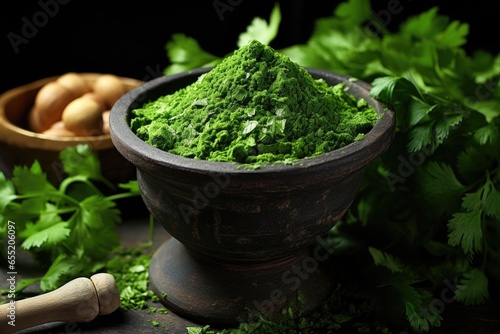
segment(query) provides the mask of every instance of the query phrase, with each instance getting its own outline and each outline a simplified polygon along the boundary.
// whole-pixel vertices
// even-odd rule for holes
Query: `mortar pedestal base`
[[[294,254],[283,258],[257,262],[240,261],[230,263],[222,262],[188,250],[184,245],[172,237],[162,245],[153,256],[149,270],[152,289],[159,297],[161,302],[169,309],[200,324],[221,325],[235,325],[242,322],[249,323],[257,322],[262,317],[269,319],[278,319],[283,309],[290,306],[300,308],[302,314],[307,314],[317,308],[332,291],[333,281],[327,266],[329,255],[326,249],[317,244]]]

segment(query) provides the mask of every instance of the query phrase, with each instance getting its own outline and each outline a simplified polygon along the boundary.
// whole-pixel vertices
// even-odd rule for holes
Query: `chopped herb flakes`
[[[143,140],[156,147],[174,154],[196,159],[227,162],[236,162],[258,166],[263,163],[283,162],[290,163],[306,157],[314,157],[339,148],[359,139],[372,128],[377,118],[375,110],[347,93],[341,83],[332,87],[322,80],[315,80],[306,70],[271,48],[254,40],[236,51],[192,84],[171,94],[160,98],[132,111],[131,129]]]
[[[115,278],[118,289],[120,291],[121,307],[123,310],[136,309],[148,309],[150,313],[157,312],[166,313],[166,311],[149,306],[149,302],[159,300],[155,293],[149,289],[149,266],[151,259],[151,254],[143,250],[142,246],[129,249],[124,249],[117,253],[116,257],[107,262],[107,267],[108,273],[112,274]]]

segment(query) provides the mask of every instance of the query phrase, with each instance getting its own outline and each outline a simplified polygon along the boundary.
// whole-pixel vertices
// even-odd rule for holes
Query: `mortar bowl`
[[[307,69],[314,78],[323,78],[330,86],[342,82],[355,97],[365,99],[381,116],[363,139],[318,157],[302,159],[299,163],[289,165],[281,164],[270,165],[254,170],[242,168],[238,164],[191,159],[168,153],[149,145],[134,134],[129,125],[131,110],[192,83],[210,68],[201,69],[159,78],[150,81],[124,95],[113,107],[110,120],[111,138],[118,151],[135,166],[142,198],[157,222],[173,237],[160,247],[153,257],[149,268],[152,287],[165,305],[173,311],[203,324],[226,325],[257,321],[261,317],[273,319],[279,316],[284,308],[300,304],[303,313],[312,312],[333,289],[332,274],[326,264],[329,259],[328,249],[318,243],[318,238],[326,233],[340,220],[355,198],[366,166],[388,148],[394,136],[395,116],[392,111],[369,95],[370,86],[366,83],[349,77],[314,69]]]

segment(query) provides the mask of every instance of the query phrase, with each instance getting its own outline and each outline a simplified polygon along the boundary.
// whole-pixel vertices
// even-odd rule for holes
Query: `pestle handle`
[[[15,308],[14,312],[10,303],[0,305],[0,333],[5,334],[9,334],[27,328],[46,323],[59,321],[79,323],[80,322],[88,322],[92,320],[99,314],[104,315],[109,314],[116,310],[120,305],[119,293],[113,276],[105,273],[101,273],[93,275],[89,278],[80,277],[69,282],[57,289],[48,293],[14,302]],[[9,324],[11,314],[15,315],[15,327]]]

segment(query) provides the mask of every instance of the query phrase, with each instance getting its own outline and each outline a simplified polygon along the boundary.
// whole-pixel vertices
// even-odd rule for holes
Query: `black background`
[[[222,57],[236,48],[237,37],[256,15],[267,20],[275,1],[251,0],[217,0],[226,3],[235,5],[220,18],[213,6],[214,0],[198,1],[164,1],[138,0],[104,1],[60,0],[64,5],[52,0],[35,1],[7,1],[0,4],[1,42],[0,92],[39,79],[71,71],[109,73],[145,80],[161,75],[161,71],[169,64],[164,46],[174,33],[181,32],[195,38],[205,50]],[[500,51],[500,43],[497,13],[492,9],[493,1],[478,0],[472,1],[434,1],[400,0],[401,13],[392,16],[387,27],[391,30],[397,29],[400,22],[411,16],[435,6],[439,7],[440,13],[471,25],[466,49],[469,53],[481,48],[495,54]],[[304,42],[308,39],[316,18],[330,15],[341,1],[311,0],[278,1],[283,15],[278,36],[270,45],[279,48]],[[17,54],[7,36],[14,34],[21,36],[26,20],[33,23],[34,19],[43,9],[41,3],[58,3],[57,12],[24,43],[19,45]],[[372,7],[375,13],[385,9],[392,0],[372,0]]]

